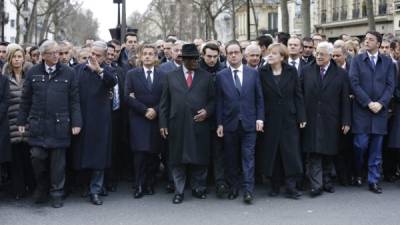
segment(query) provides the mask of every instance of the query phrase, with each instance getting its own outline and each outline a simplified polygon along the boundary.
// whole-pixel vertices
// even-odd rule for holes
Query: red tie
[[[187,74],[186,82],[188,87],[190,88],[192,84],[193,77],[192,76],[192,71],[188,71]]]

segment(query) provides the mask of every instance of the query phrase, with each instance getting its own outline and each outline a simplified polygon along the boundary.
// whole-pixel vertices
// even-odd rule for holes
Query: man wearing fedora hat
[[[198,61],[199,53],[195,44],[184,44],[182,50],[183,66],[167,74],[165,80],[162,96],[160,102],[160,110],[159,114],[160,132],[163,138],[168,139],[169,147],[169,162],[175,186],[175,195],[173,199],[173,204],[180,204],[183,200],[187,169],[191,169],[191,181],[192,195],[197,198],[206,199],[206,188],[207,168],[210,156],[210,122],[209,118],[214,111],[215,107],[214,96],[214,86],[211,74],[199,68]]]

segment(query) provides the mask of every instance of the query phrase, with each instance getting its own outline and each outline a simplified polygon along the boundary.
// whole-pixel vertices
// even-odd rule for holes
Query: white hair
[[[260,53],[261,55],[261,49],[259,45],[255,44],[250,44],[250,45],[246,47],[245,52],[246,55],[250,53],[248,52],[255,51],[256,51]]]
[[[320,42],[317,47],[318,48],[323,48],[327,50],[330,55],[331,55],[333,54],[333,50],[334,48],[332,43],[325,41],[321,42]]]
[[[39,50],[40,54],[43,54],[50,49],[54,47],[58,47],[58,43],[56,41],[52,40],[47,40],[45,41],[40,45]]]
[[[96,41],[92,43],[92,47],[96,47],[102,49],[104,52],[105,55],[107,51],[107,46],[106,42],[102,41]]]

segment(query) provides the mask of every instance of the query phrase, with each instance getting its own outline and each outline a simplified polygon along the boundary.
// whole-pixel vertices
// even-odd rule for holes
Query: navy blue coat
[[[350,70],[350,79],[351,85],[355,98],[353,105],[352,132],[356,134],[387,134],[388,107],[395,87],[395,69],[391,58],[383,55],[379,54],[376,64],[375,71],[371,65],[367,52],[354,57],[352,60]],[[383,105],[382,110],[377,114],[373,113],[368,107],[368,104],[372,101],[376,101]]]
[[[112,89],[117,83],[117,77],[116,70],[109,66],[102,66],[104,69],[104,74],[102,78],[94,72],[93,72],[84,64],[80,64],[75,67],[77,77],[79,84],[79,91],[83,125],[80,133],[74,140],[73,146],[74,154],[74,169],[91,169],[100,170],[111,166],[111,143],[112,136],[111,121],[112,99],[111,97]]]
[[[81,114],[79,100],[79,92],[74,71],[68,66],[58,63],[53,75],[49,76],[46,72],[44,62],[32,67],[27,73],[24,83],[17,123],[18,126],[22,126],[29,125],[29,137],[28,141],[31,146],[35,146],[52,149],[57,148],[66,148],[70,146],[71,140],[71,127],[82,127]]]
[[[143,67],[132,69],[126,76],[125,90],[125,100],[129,109],[129,134],[130,146],[132,151],[158,152],[159,150],[161,139],[158,122],[158,115],[154,120],[150,120],[145,117],[148,108],[152,108],[156,110],[157,114],[159,113],[159,105],[162,92],[164,72],[163,73],[157,69],[154,70],[152,87],[150,90],[147,86],[146,75]]]
[[[240,117],[244,131],[249,132],[256,132],[256,120],[260,120],[264,121],[264,103],[262,90],[258,71],[247,66],[243,65],[243,78],[241,95],[237,90],[235,86],[233,76],[230,68],[227,68],[219,72],[217,75],[216,89],[217,93],[217,110],[216,108],[217,125],[223,125],[225,131],[232,132],[238,130],[239,118]]]

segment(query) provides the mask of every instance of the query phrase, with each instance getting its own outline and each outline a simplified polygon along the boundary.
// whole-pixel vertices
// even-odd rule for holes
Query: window
[[[352,15],[353,19],[359,18],[360,14],[360,1],[358,0],[354,0],[353,7],[353,11]]]
[[[381,0],[379,1],[378,10],[378,14],[381,15],[385,15],[387,12],[387,1],[385,0]]]
[[[11,18],[10,23],[11,28],[14,28],[15,26],[15,21],[16,20],[12,19]]]
[[[274,12],[275,13],[268,13],[268,30],[274,30],[278,28],[278,13]]]

